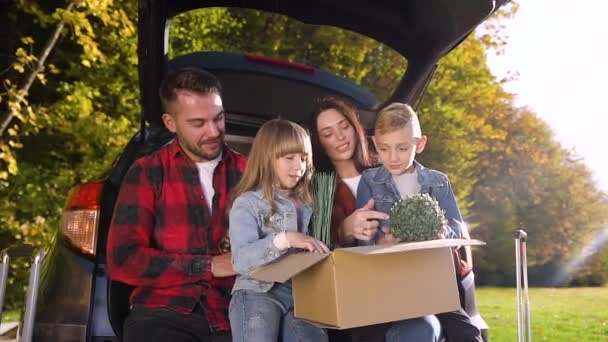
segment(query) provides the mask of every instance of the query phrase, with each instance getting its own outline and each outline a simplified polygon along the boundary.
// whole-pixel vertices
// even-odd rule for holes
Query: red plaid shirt
[[[224,146],[221,160],[214,171],[213,184],[215,191],[211,216],[200,181],[197,167],[182,150],[178,142],[174,140],[156,152],[137,160],[124,178],[116,204],[107,244],[108,269],[112,279],[136,286],[130,298],[131,304],[140,304],[150,307],[167,307],[181,313],[191,313],[197,303],[201,303],[212,331],[225,331],[230,329],[227,311],[234,277],[214,278],[211,271],[211,257],[220,253],[218,248],[225,235],[225,210],[229,191],[239,181],[246,164],[246,158]]]

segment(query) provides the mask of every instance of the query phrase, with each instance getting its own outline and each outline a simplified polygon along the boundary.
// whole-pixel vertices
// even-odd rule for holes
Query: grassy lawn
[[[531,313],[532,339],[536,341],[608,341],[608,287],[602,288],[567,288],[563,289],[541,288],[531,288],[529,293]],[[490,342],[506,341],[511,342],[517,341],[517,323],[516,292],[515,288],[496,288],[480,287],[476,290],[478,309],[490,327]]]

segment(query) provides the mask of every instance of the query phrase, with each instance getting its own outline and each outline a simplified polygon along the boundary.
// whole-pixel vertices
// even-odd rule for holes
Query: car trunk
[[[168,44],[167,35],[168,23],[172,17],[185,11],[205,7],[244,7],[285,15],[309,24],[334,26],[350,30],[375,39],[397,51],[408,59],[408,67],[400,82],[386,102],[398,101],[414,104],[426,85],[439,59],[456,46],[480,23],[508,0],[391,0],[375,1],[361,0],[315,1],[293,0],[262,0],[245,2],[232,0],[218,1],[194,1],[143,0],[139,6],[139,32],[149,32],[139,35],[139,69],[142,109],[142,128],[145,121],[153,125],[161,125],[161,108],[157,93],[160,81],[169,68],[167,58]],[[161,70],[161,72],[145,72],[148,70]]]
[[[267,120],[279,117],[304,124],[312,109],[315,99],[328,96],[333,96],[346,99],[353,103],[359,110],[364,122],[371,123],[371,112],[378,104],[378,100],[367,90],[344,78],[307,66],[257,56],[218,52],[199,52],[178,57],[169,62],[169,70],[185,67],[197,67],[210,71],[221,81],[224,106],[227,113],[227,130],[230,135],[253,136],[258,127]]]

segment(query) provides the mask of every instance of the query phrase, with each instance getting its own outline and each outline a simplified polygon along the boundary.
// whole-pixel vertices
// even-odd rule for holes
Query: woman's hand
[[[370,199],[363,207],[356,210],[343,221],[341,228],[346,240],[350,242],[353,238],[355,239],[367,241],[372,239],[375,235],[378,228],[379,220],[385,220],[389,218],[388,214],[373,210],[375,203],[373,199]]]
[[[304,249],[313,252],[324,253],[328,253],[329,249],[324,243],[317,239],[301,233],[297,232],[286,232],[286,237],[289,243],[289,247]]]

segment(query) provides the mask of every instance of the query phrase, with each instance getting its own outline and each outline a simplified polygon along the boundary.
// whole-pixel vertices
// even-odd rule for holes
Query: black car
[[[373,120],[371,113],[384,103],[395,101],[416,104],[440,59],[470,34],[474,29],[508,0],[376,0],[304,1],[300,0],[200,1],[139,0],[138,32],[139,84],[141,95],[141,129],[130,141],[105,177],[101,181],[78,185],[72,191],[65,207],[60,235],[37,261],[42,263],[41,269],[33,268],[46,275],[38,287],[36,283],[38,275],[34,274],[28,297],[29,308],[25,312],[22,336],[39,341],[120,341],[123,320],[128,312],[129,286],[111,281],[107,276],[105,248],[107,236],[115,202],[124,174],[136,158],[159,148],[172,138],[161,122],[161,107],[158,92],[161,79],[171,69],[187,66],[201,67],[214,73],[222,82],[227,125],[226,141],[236,150],[246,153],[258,127],[270,118],[278,116],[298,122],[304,122],[315,98],[331,95],[348,99],[355,104],[369,129]],[[309,25],[325,25],[347,30],[372,39],[390,48],[407,60],[406,70],[385,99],[379,99],[365,87],[335,73],[304,64],[289,62],[284,59],[240,52],[213,51],[189,53],[172,59],[168,58],[168,34],[171,19],[185,12],[206,7],[244,8],[284,16]],[[473,276],[471,272],[463,282],[467,294],[466,309],[477,324],[487,333],[487,327],[475,309]]]

